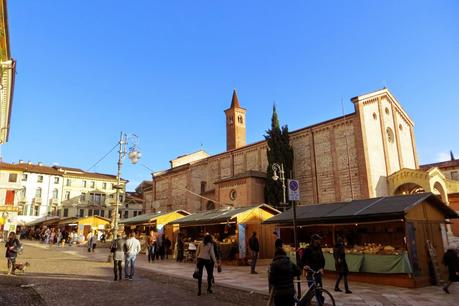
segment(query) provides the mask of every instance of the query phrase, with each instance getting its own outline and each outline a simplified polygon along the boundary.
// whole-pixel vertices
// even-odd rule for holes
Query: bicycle
[[[311,269],[306,270],[312,273],[312,284],[309,288],[297,302],[296,305],[299,306],[310,306],[314,298],[318,306],[330,305],[335,306],[335,301],[333,297],[330,292],[325,289],[323,289],[317,279],[317,275],[321,273],[320,271],[315,271]]]

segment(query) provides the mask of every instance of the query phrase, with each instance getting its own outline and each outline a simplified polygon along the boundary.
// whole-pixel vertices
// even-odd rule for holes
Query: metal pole
[[[286,192],[285,177],[283,163],[281,163],[280,166],[280,177],[282,182],[283,194],[283,204],[285,205],[287,204],[286,199]]]
[[[294,238],[295,252],[296,264],[298,268],[300,259],[297,252],[299,248],[297,234],[297,227],[296,208],[296,200],[292,201],[293,215]],[[297,287],[298,299],[302,298],[301,297],[301,291],[300,276],[297,276]],[[290,177],[293,178],[293,173],[294,172],[290,171]]]
[[[117,181],[116,190],[115,209],[114,222],[113,235],[113,239],[115,239],[118,231],[118,227],[119,205],[119,199],[121,184],[121,171],[123,163],[123,159],[125,155],[126,135],[122,132],[121,132],[119,144],[119,153],[118,166],[116,179]]]

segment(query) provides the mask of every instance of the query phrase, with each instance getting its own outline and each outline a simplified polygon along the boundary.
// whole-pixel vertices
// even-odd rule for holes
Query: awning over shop
[[[362,222],[384,220],[403,218],[408,211],[423,202],[427,201],[444,214],[445,218],[459,218],[458,214],[444,203],[435,195],[431,193],[420,193],[418,194],[382,197],[360,200],[354,200],[347,202],[324,204],[305,205],[297,206],[296,210],[297,214],[297,224],[305,225],[310,224],[336,224],[354,222]],[[265,221],[264,224],[280,224],[291,225],[293,222],[293,210],[290,209]]]
[[[75,224],[77,223],[79,218],[75,217],[68,217],[66,218],[62,218],[58,223],[58,225],[64,225]]]
[[[49,224],[50,223],[56,222],[59,221],[60,218],[56,216],[49,217],[45,216],[29,222],[25,225],[30,226],[45,225],[45,222]]]
[[[156,213],[139,215],[135,217],[120,220],[120,224],[129,225],[149,225],[156,222],[163,225],[180,218],[190,215],[190,213],[184,210],[177,210],[172,212],[160,212]]]
[[[245,207],[224,209],[217,209],[194,213],[190,215],[174,221],[169,224],[177,224],[181,226],[208,225],[230,222],[246,223],[250,223],[251,217],[251,213],[257,211],[261,214],[263,210],[269,212],[269,216],[280,213],[279,211],[266,204],[261,204],[261,205]],[[266,218],[261,218],[261,220],[268,219]]]

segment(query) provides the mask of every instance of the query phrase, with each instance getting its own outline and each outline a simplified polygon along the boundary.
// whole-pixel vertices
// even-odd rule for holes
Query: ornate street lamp
[[[117,184],[113,187],[116,189],[115,212],[113,218],[113,239],[115,239],[118,231],[119,212],[120,198],[119,200],[120,193],[120,189],[122,189],[121,182],[121,171],[124,159],[127,154],[132,164],[136,164],[142,155],[138,150],[137,147],[139,140],[138,136],[134,134],[130,134],[129,136],[125,133],[121,132],[120,136],[119,145],[119,152],[118,167],[116,179],[117,179]],[[127,153],[126,148],[128,144],[128,140],[131,144],[131,148],[130,146]]]
[[[284,168],[283,164],[274,163],[272,164],[273,174],[272,179],[275,181],[280,180],[282,184],[283,194],[283,205],[286,205],[286,194],[285,177]],[[279,177],[278,175],[277,173],[279,173]]]

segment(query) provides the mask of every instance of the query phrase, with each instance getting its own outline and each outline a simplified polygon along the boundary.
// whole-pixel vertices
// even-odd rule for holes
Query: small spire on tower
[[[237,95],[236,89],[234,89],[233,92],[232,100],[231,104],[231,108],[236,108],[234,107],[240,108],[240,106]]]

